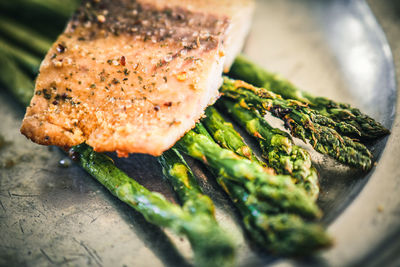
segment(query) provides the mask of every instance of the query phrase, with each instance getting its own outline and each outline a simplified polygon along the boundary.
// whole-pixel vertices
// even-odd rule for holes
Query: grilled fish
[[[144,153],[157,156],[172,146],[201,118],[206,107],[214,102],[218,96],[218,89],[222,82],[221,75],[224,69],[228,70],[235,56],[240,50],[249,27],[253,6],[252,1],[246,0],[136,0],[85,0],[69,22],[64,32],[53,45],[42,62],[35,86],[35,94],[31,101],[22,124],[21,132],[36,143],[47,145],[55,145],[66,148],[85,142],[97,151],[116,151],[119,156],[126,156],[130,153]]]

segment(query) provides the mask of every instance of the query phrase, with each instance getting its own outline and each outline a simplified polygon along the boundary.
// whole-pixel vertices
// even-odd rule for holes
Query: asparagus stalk
[[[85,144],[82,144],[73,148],[70,152],[82,167],[114,195],[127,204],[142,214],[148,222],[170,229],[179,235],[186,235],[194,251],[195,263],[198,266],[232,266],[234,258],[234,248],[228,236],[220,228],[214,218],[210,214],[208,208],[204,210],[198,205],[194,206],[190,204],[186,207],[197,208],[194,210],[186,210],[168,201],[161,195],[155,192],[151,192],[136,182],[115,166],[110,158],[102,154],[94,152],[93,149]]]
[[[23,4],[29,4],[34,5],[38,8],[42,10],[47,10],[51,12],[55,13],[63,19],[67,20],[70,16],[75,10],[79,5],[81,2],[81,0],[65,0],[61,1],[57,0],[28,0],[30,1],[24,0],[17,0],[23,2]]]
[[[175,191],[184,204],[181,208],[165,200],[162,195],[149,191],[117,168],[107,156],[94,152],[89,146],[82,144],[73,148],[71,152],[83,168],[110,191],[114,195],[142,214],[148,222],[161,226],[169,228],[179,235],[187,235],[194,251],[196,266],[232,266],[234,261],[235,249],[231,239],[219,226],[214,217],[214,207],[211,199],[203,195],[189,168],[177,151],[171,150],[164,153],[159,159],[167,176],[171,182]],[[19,70],[15,63],[0,50],[0,78],[21,103],[28,105],[33,95],[33,82]],[[31,57],[16,55],[22,63]]]
[[[57,23],[59,21],[65,22],[76,8],[80,5],[81,0],[62,0],[64,1],[56,0],[14,0],[12,1],[0,1],[0,7],[5,10],[11,11],[13,15],[21,12],[21,9],[26,10],[33,12],[38,13],[45,17],[49,17],[57,19]]]
[[[197,124],[196,128],[190,131],[181,139],[176,143],[176,148],[192,157],[201,161],[211,168],[215,174],[240,184],[244,187],[252,194],[256,195],[260,199],[265,199],[265,212],[273,210],[275,212],[278,210],[295,213],[310,218],[317,218],[321,216],[321,212],[315,203],[309,198],[304,190],[296,187],[289,176],[277,176],[268,174],[260,164],[239,156],[232,151],[222,148],[212,140],[205,128],[201,124]]]
[[[319,192],[318,174],[316,170],[312,165],[311,158],[308,152],[304,149],[294,144],[290,136],[285,132],[271,126],[266,120],[256,113],[242,107],[238,104],[228,99],[223,99],[217,103],[234,118],[236,122],[245,128],[249,134],[255,137],[259,142],[263,156],[268,162],[268,166],[272,167],[278,174],[285,174],[289,175],[295,179],[295,183],[303,187],[311,197],[315,200],[317,199]]]
[[[310,109],[304,104],[295,100],[286,100],[270,91],[268,89],[255,87],[242,81],[237,81],[225,78],[224,83],[220,90],[224,95],[239,102],[241,106],[248,109],[253,108],[257,110],[263,115],[268,112],[284,121],[285,127],[290,130],[292,135],[301,138],[304,142],[307,138],[316,151],[330,156],[345,164],[367,170],[371,169],[372,163],[372,156],[368,149],[362,144],[355,141],[346,136],[342,136],[334,129],[348,126],[344,125],[340,125],[329,118],[321,115]]]
[[[33,30],[28,28],[27,27],[16,22],[2,17],[0,20],[0,31],[10,39],[12,39],[16,42],[25,47],[42,56],[46,54],[52,43],[49,39],[37,33]]]
[[[312,109],[317,110],[320,114],[330,118],[337,122],[345,122],[355,127],[360,133],[360,137],[364,140],[373,140],[389,134],[391,132],[374,119],[363,113],[358,109],[354,108],[347,104],[337,102],[324,97],[318,97],[301,90],[287,80],[282,78],[276,74],[270,73],[243,56],[238,56],[230,70],[229,75],[237,79],[243,80],[258,87],[262,87],[270,89],[273,92],[279,94],[286,99],[292,99],[300,101],[309,105]]]
[[[158,159],[162,167],[164,176],[170,183],[177,194],[179,199],[182,203],[184,208],[195,215],[198,212],[208,214],[213,217],[214,215],[214,207],[210,198],[202,193],[202,191],[195,177],[190,168],[179,152],[176,149],[172,148],[169,150],[164,152]]]
[[[201,121],[216,142],[222,147],[233,151],[237,154],[250,160],[258,163],[266,167],[265,163],[259,160],[255,155],[249,146],[246,145],[243,139],[238,132],[234,129],[233,125],[225,120],[213,106],[211,106],[206,109],[205,113],[206,117]]]
[[[26,74],[21,71],[13,60],[2,51],[0,49],[0,82],[5,86],[9,88],[11,92],[19,101],[25,105],[28,105],[33,95],[34,86],[30,78]]]
[[[23,50],[13,46],[6,41],[4,39],[0,38],[0,52],[6,54],[14,60],[18,62],[18,64],[25,68],[28,71],[33,74],[37,74],[38,68],[40,64],[40,59]]]
[[[217,178],[217,182],[224,190],[238,209],[242,216],[242,222],[247,232],[253,241],[258,244],[261,248],[278,255],[304,255],[325,247],[329,247],[332,243],[331,238],[327,235],[322,227],[314,223],[304,221],[300,216],[293,214],[281,213],[280,209],[266,201],[256,193],[250,192],[243,185],[219,175],[217,169],[210,168]],[[241,151],[236,148],[244,146],[239,142],[233,142],[234,145],[229,146],[232,151]],[[200,126],[199,131],[206,137],[212,140],[212,137]],[[230,140],[221,136],[221,140]],[[212,121],[213,117],[207,116]],[[222,136],[226,131],[221,131]],[[227,131],[229,137],[231,131]],[[256,187],[259,185],[253,184],[252,186]],[[210,114],[219,114],[214,112]]]
[[[72,0],[65,0],[61,1],[57,0],[14,0],[12,1],[0,1],[0,17],[2,18],[7,17],[16,19],[21,24],[25,24],[28,28],[32,28],[39,33],[46,36],[49,39],[54,40],[65,27],[67,20],[75,9],[76,9],[80,1]]]
[[[163,169],[164,175],[171,184],[183,205],[183,209],[195,216],[203,216],[208,218],[209,229],[214,229],[215,238],[227,248],[230,244],[232,248],[231,252],[227,251],[226,259],[230,264],[233,261],[234,247],[230,238],[221,228],[220,230],[215,218],[215,209],[211,200],[208,196],[204,195],[195,177],[190,168],[179,152],[176,149],[172,148],[169,150],[164,152],[158,159]],[[218,254],[216,258],[222,258]],[[226,262],[224,265],[228,265]]]
[[[315,223],[305,221],[299,216],[294,214],[284,213],[264,212],[264,208],[259,206],[260,202],[253,195],[248,193],[244,188],[226,179],[220,177],[216,180],[225,190],[238,209],[242,216],[242,220],[245,228],[250,237],[262,248],[272,253],[279,255],[307,255],[319,249],[326,248],[332,245],[332,239],[327,235],[322,227]]]

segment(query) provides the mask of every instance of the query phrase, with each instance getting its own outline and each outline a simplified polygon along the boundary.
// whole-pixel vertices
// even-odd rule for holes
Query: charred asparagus
[[[273,92],[279,94],[284,98],[297,100],[307,104],[313,109],[319,112],[320,114],[330,118],[337,122],[345,122],[355,127],[359,131],[360,136],[356,135],[357,138],[361,138],[365,140],[374,140],[390,133],[391,132],[378,122],[367,115],[362,113],[359,109],[352,107],[348,104],[340,103],[324,97],[318,97],[311,94],[298,88],[290,82],[276,74],[270,73],[243,56],[238,56],[230,70],[229,74],[231,77],[245,81],[255,86],[267,88]]]
[[[290,176],[278,175],[272,175],[266,172],[264,168],[259,164],[242,157],[229,150],[222,148],[211,139],[206,130],[201,124],[197,124],[196,128],[187,133],[183,138],[178,141],[176,147],[180,150],[192,157],[201,161],[211,168],[218,177],[223,177],[232,181],[240,184],[244,187],[252,194],[257,195],[260,199],[264,199],[267,204],[266,211],[270,208],[277,212],[278,210],[298,214],[310,218],[317,218],[321,216],[321,212],[314,202],[308,197],[304,189],[296,187]]]
[[[342,128],[341,132],[354,132],[354,127],[349,124],[336,123],[331,119],[320,114],[308,108],[306,104],[295,100],[287,100],[265,88],[258,88],[239,80],[232,80],[225,77],[223,85],[220,90],[226,97],[236,100],[242,107],[249,109],[257,109],[263,116],[268,112],[284,121],[285,127],[289,129],[292,135],[297,137],[305,141],[307,138],[316,151],[330,156],[345,164],[367,170],[371,169],[372,163],[372,156],[369,150],[362,144],[352,140],[349,137],[340,135],[335,129]]]
[[[268,161],[268,166],[272,168],[279,174],[284,174],[289,175],[295,179],[295,183],[305,188],[309,195],[314,199],[318,198],[319,191],[318,174],[316,170],[312,165],[311,159],[309,153],[304,149],[294,144],[291,138],[287,133],[280,130],[269,125],[266,120],[254,112],[241,107],[238,103],[234,103],[229,99],[223,99],[217,103],[234,118],[236,122],[245,128],[249,134],[253,136],[258,140],[264,157]]]
[[[210,168],[216,177],[218,183],[228,195],[240,212],[242,217],[242,221],[245,228],[251,239],[255,242],[262,248],[270,252],[281,255],[291,255],[308,254],[318,249],[330,246],[332,241],[321,226],[311,222],[307,222],[299,216],[294,214],[284,213],[255,193],[248,190],[241,184],[237,183],[218,174],[216,169]],[[241,138],[235,138],[231,143],[232,137],[239,136],[238,134],[232,134],[234,130],[230,124],[224,123],[219,134],[215,134],[217,128],[211,127],[208,128],[212,136],[217,136],[217,140],[224,140],[221,143],[233,151],[240,153],[246,152],[245,157],[250,149],[238,149],[245,146],[244,142],[240,142]],[[223,119],[214,108],[207,110],[208,115],[202,122],[216,126],[214,122],[223,122]],[[211,140],[210,136],[200,128],[201,133]],[[225,137],[224,133],[229,133]],[[255,187],[260,185],[254,184]]]

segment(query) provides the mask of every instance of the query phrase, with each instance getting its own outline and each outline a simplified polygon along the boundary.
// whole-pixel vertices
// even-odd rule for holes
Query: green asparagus
[[[192,157],[201,161],[210,167],[217,176],[226,178],[242,185],[252,194],[256,195],[270,204],[267,208],[268,210],[271,206],[275,211],[279,210],[294,213],[311,218],[317,218],[321,216],[321,212],[317,206],[307,195],[304,189],[296,187],[289,176],[268,174],[260,164],[239,156],[232,151],[222,148],[211,139],[205,128],[201,124],[197,124],[196,128],[190,131],[181,139],[176,143],[176,148]]]
[[[29,11],[35,13],[39,13],[40,16],[42,16],[42,19],[49,17],[56,20],[52,23],[61,23],[65,25],[66,21],[79,5],[81,0],[24,0],[14,0],[12,1],[0,1],[0,6],[2,10],[13,15],[21,14],[21,10],[25,11]]]
[[[283,213],[265,212],[265,208],[259,206],[261,202],[251,194],[250,194],[242,187],[229,180],[219,177],[218,182],[225,190],[234,203],[239,210],[243,218],[242,220],[245,228],[252,240],[256,242],[261,248],[278,255],[304,255],[312,253],[316,250],[328,247],[332,245],[332,239],[327,235],[322,227],[315,223],[305,221],[300,216],[293,214]]]
[[[205,113],[206,117],[201,121],[216,142],[222,147],[234,151],[235,153],[252,161],[254,161],[266,167],[264,163],[258,159],[252,151],[250,147],[246,145],[243,139],[238,132],[234,129],[233,125],[225,120],[213,106],[211,106],[206,109]]]
[[[308,152],[304,149],[294,144],[292,139],[287,133],[280,130],[269,125],[266,120],[256,113],[242,107],[238,104],[228,99],[222,99],[222,101],[218,101],[218,105],[231,115],[235,121],[245,128],[249,134],[255,137],[259,142],[264,158],[268,161],[268,166],[273,168],[279,174],[285,174],[289,175],[295,179],[295,183],[300,185],[305,188],[308,193],[313,199],[317,199],[319,192],[318,174],[316,170],[312,165],[311,158]]]
[[[183,205],[183,208],[194,214],[199,212],[211,215],[209,216],[214,216],[214,207],[210,198],[202,193],[201,189],[197,182],[195,177],[190,168],[179,152],[176,149],[172,148],[169,150],[164,152],[158,159],[162,167],[164,176],[170,183],[174,189]]]
[[[242,215],[242,221],[245,228],[251,239],[259,245],[263,249],[278,255],[291,255],[308,254],[313,252],[317,249],[328,247],[332,244],[331,238],[327,235],[322,227],[314,223],[304,221],[301,217],[294,214],[281,213],[280,209],[272,205],[257,194],[246,189],[244,185],[218,175],[218,169],[210,169],[213,174],[217,177],[217,183],[223,188]],[[237,140],[228,146],[233,151],[243,151],[237,149],[244,145]],[[229,138],[223,136],[226,131],[230,137],[232,130],[221,131],[219,138],[229,143]],[[214,112],[207,111],[210,122],[217,119],[212,115],[218,114],[214,108]],[[200,126],[200,131],[206,137],[212,140],[212,138]],[[229,124],[224,124],[229,128]],[[252,185],[255,187],[259,185]]]
[[[3,53],[7,54],[8,56],[14,60],[25,69],[34,75],[36,75],[41,61],[39,58],[34,56],[27,52],[12,45],[6,41],[4,39],[0,38],[0,52]]]
[[[148,190],[129,177],[114,165],[112,160],[105,155],[94,152],[93,149],[85,144],[82,144],[73,148],[70,152],[82,167],[114,195],[124,202],[132,207],[143,215],[147,221],[160,226],[167,227],[179,235],[187,235],[194,252],[196,266],[232,266],[234,258],[234,249],[232,243],[227,235],[220,228],[213,217],[209,214],[208,209],[187,210],[181,208],[166,200],[162,195]]]
[[[209,217],[209,228],[214,229],[214,233],[219,236],[217,238],[221,243],[225,242],[227,246],[233,242],[231,240],[221,228],[218,232],[218,225],[215,219],[215,208],[210,198],[202,193],[202,191],[194,175],[184,159],[176,149],[173,148],[164,152],[158,159],[162,166],[164,175],[172,185],[179,198],[183,205],[183,209],[195,216]],[[227,258],[233,257],[233,251]],[[206,218],[204,220],[206,223]]]
[[[15,0],[11,1],[0,1],[0,18],[7,18],[17,20],[19,24],[26,25],[27,28],[31,28],[48,39],[54,40],[65,28],[67,20],[75,9],[76,5],[72,5],[70,0],[56,1],[61,4],[60,8],[54,8],[54,5],[50,4],[53,0],[48,1],[46,0]]]
[[[267,88],[273,92],[279,94],[286,99],[292,99],[300,101],[309,105],[312,109],[317,110],[320,114],[330,118],[337,122],[345,122],[354,126],[360,133],[360,138],[367,140],[372,140],[386,135],[390,133],[390,131],[373,119],[367,115],[362,113],[359,109],[351,107],[350,105],[336,102],[327,98],[314,96],[307,92],[301,90],[287,80],[282,78],[278,75],[270,73],[243,56],[238,56],[230,70],[229,75],[234,78],[243,80],[255,86]]]
[[[315,150],[319,152],[330,156],[345,164],[367,170],[371,169],[372,163],[372,156],[370,152],[364,145],[353,140],[346,136],[342,136],[334,129],[338,127],[348,127],[345,125],[340,126],[331,119],[316,113],[301,102],[294,100],[286,100],[265,88],[258,88],[244,82],[232,80],[225,77],[223,85],[220,90],[225,96],[235,100],[243,107],[249,109],[253,108],[259,111],[263,116],[268,112],[284,121],[285,127],[289,129],[292,135],[297,137],[305,141],[307,138]]]
[[[19,69],[14,60],[2,51],[0,49],[0,81],[4,86],[8,87],[13,95],[21,102],[25,105],[28,105],[33,95],[34,90],[34,86],[32,80],[24,73]]]
[[[42,56],[46,54],[52,43],[49,39],[37,33],[33,30],[28,28],[27,27],[16,22],[2,17],[0,20],[0,32],[9,38],[14,40],[14,41],[38,54],[38,55]]]

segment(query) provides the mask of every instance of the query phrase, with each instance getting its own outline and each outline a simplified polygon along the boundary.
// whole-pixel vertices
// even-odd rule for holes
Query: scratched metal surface
[[[65,157],[58,149],[39,146],[28,141],[19,134],[20,122],[23,116],[23,109],[5,91],[0,91],[0,134],[6,142],[0,141],[0,266],[186,266],[192,264],[191,251],[187,241],[146,222],[142,216],[113,197],[79,167],[72,164],[67,168],[60,167],[59,161]],[[336,0],[268,0],[258,2],[253,27],[245,48],[245,53],[259,63],[270,69],[281,73],[299,86],[315,93],[350,103],[360,108],[390,127],[395,117],[396,91],[395,76],[390,49],[382,32],[364,1]],[[253,249],[243,236],[238,215],[226,197],[202,166],[190,161],[206,193],[211,196],[217,207],[217,219],[234,237],[238,245],[238,264],[244,266],[303,264],[330,265],[347,265],[368,253],[368,245],[362,253],[352,247],[352,238],[345,245],[342,241],[347,229],[357,228],[353,220],[348,220],[349,213],[370,188],[370,184],[379,179],[393,179],[394,173],[382,172],[379,166],[389,164],[388,156],[383,157],[377,168],[366,174],[347,168],[324,156],[312,153],[316,165],[321,174],[322,193],[319,202],[325,213],[323,220],[330,232],[338,241],[336,248],[303,262],[274,259]],[[170,201],[175,201],[174,196],[166,182],[162,180],[160,169],[154,158],[142,155],[134,155],[127,159],[116,159],[116,164],[149,189],[163,193]],[[387,137],[372,147],[375,156],[379,160],[387,142]],[[389,143],[395,145],[400,127],[395,127]],[[380,195],[394,195],[389,189],[386,194]],[[399,198],[392,196],[396,204]]]

